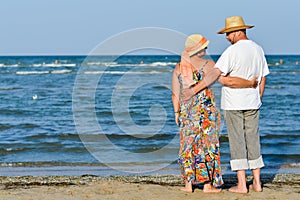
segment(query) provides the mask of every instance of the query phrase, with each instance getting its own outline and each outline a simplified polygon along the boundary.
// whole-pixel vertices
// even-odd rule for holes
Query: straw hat
[[[255,27],[250,25],[245,25],[243,18],[240,16],[233,16],[231,17],[226,18],[225,23],[225,28],[224,28],[217,33],[219,34],[223,34],[229,32],[245,29],[249,29],[253,27]]]
[[[190,35],[186,40],[185,45],[185,51],[189,54],[187,55],[191,56],[195,54],[201,50],[207,47],[209,43],[209,40],[208,40],[200,34],[192,34],[194,35]]]

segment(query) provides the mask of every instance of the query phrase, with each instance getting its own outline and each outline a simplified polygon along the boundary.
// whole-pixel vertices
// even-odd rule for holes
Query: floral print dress
[[[223,183],[221,172],[220,161],[219,128],[220,122],[220,114],[216,107],[212,89],[206,88],[198,93],[187,102],[180,101],[180,114],[179,118],[180,134],[180,148],[178,161],[180,165],[181,175],[184,181],[192,182],[194,184],[207,182],[211,182],[212,185],[216,187],[221,186]],[[195,70],[193,74],[194,79],[197,83],[203,78],[203,70]],[[182,78],[180,74],[178,77],[182,89]]]

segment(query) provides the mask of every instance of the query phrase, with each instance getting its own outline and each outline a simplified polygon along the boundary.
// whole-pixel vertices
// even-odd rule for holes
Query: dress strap
[[[202,67],[203,69],[209,61],[210,60],[206,60],[206,61]]]
[[[209,61],[210,60],[206,60],[206,61],[203,65],[200,70],[203,72],[204,72],[204,68],[207,64]]]
[[[178,78],[181,74],[181,66],[179,62],[178,66],[179,64],[179,69]]]

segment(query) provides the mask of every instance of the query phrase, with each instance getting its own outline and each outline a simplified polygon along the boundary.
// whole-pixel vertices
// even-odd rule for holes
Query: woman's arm
[[[180,91],[180,84],[178,79],[179,71],[179,65],[177,64],[174,70],[172,78],[172,101],[174,110],[175,120],[176,124],[179,125],[179,121],[178,121],[180,109],[180,103],[179,99]]]
[[[229,75],[225,76],[220,76],[218,80],[222,85],[233,88],[256,88],[258,84],[257,77],[254,78],[250,80],[247,80],[242,78],[236,77],[232,77]]]

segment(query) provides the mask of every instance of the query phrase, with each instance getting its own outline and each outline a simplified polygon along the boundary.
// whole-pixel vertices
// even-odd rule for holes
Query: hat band
[[[196,45],[186,48],[185,49],[186,52],[190,52],[195,50],[199,48],[207,41],[205,37],[203,37]]]

